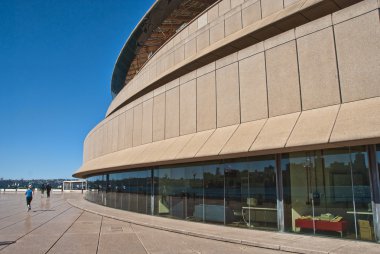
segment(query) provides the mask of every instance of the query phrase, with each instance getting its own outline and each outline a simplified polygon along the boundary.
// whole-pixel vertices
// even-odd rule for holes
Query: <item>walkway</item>
[[[262,254],[273,253],[346,253],[379,253],[379,244],[343,240],[332,238],[324,238],[281,233],[239,229],[215,225],[204,224],[144,215],[105,207],[93,204],[84,200],[80,194],[53,194],[49,200],[38,193],[32,203],[32,211],[26,212],[24,195],[15,193],[0,193],[0,254],[7,253],[119,253],[147,254],[170,253],[228,253],[235,254],[258,253]]]

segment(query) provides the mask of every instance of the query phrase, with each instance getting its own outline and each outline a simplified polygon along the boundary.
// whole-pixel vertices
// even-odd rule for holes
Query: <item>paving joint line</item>
[[[62,234],[50,247],[45,253],[46,254],[52,249],[63,236],[73,225],[82,215],[83,215],[84,211],[83,209],[79,216],[75,219],[73,223],[71,223],[71,224]],[[72,208],[71,206],[70,209]]]
[[[4,229],[14,225],[21,222],[22,221],[24,221],[28,218],[24,218],[16,222],[6,226],[2,228],[0,228],[0,231]],[[42,214],[45,211],[39,211],[41,212],[36,212],[29,217],[34,217]],[[53,207],[51,208],[55,208],[60,206],[64,204],[65,204],[65,202],[61,204]],[[23,212],[19,213],[17,214],[20,214],[25,213]]]
[[[98,253],[100,240],[102,228],[102,224],[103,222],[104,216],[101,216],[101,220],[99,232],[98,237],[97,246],[96,253]]]
[[[57,217],[62,214],[66,212],[71,209],[73,208],[71,207],[68,208],[45,222],[41,224],[32,230],[21,236],[15,240],[14,239],[15,244],[17,241],[31,233],[44,225]],[[2,249],[1,250],[1,251],[9,246],[11,245],[8,245]]]
[[[253,241],[234,239],[232,238],[213,235],[209,235],[202,233],[177,229],[163,226],[154,225],[146,223],[137,222],[132,220],[121,218],[114,216],[105,214],[105,213],[94,211],[84,206],[82,208],[81,206],[71,202],[70,199],[66,201],[73,206],[91,213],[106,217],[117,220],[122,221],[141,226],[176,233],[205,239],[218,241],[225,242],[260,248],[281,251],[292,253],[307,254],[311,252],[315,254],[329,254],[329,251],[323,251],[312,249],[303,249],[290,246],[278,245],[279,244],[262,243]]]
[[[150,253],[145,246],[143,242],[134,229],[132,225],[134,224],[132,222],[131,225],[130,225],[133,232],[136,236],[140,242],[147,254],[149,254]]]

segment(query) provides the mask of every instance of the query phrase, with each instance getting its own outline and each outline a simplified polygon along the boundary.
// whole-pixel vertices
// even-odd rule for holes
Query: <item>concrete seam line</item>
[[[143,223],[137,222],[132,220],[121,218],[116,218],[113,216],[94,211],[71,202],[70,199],[66,201],[73,206],[83,210],[89,212],[106,217],[121,221],[127,222],[132,224],[155,229],[186,235],[200,238],[218,241],[236,244],[241,244],[241,245],[254,247],[266,249],[277,250],[294,253],[307,254],[311,252],[318,254],[328,254],[328,252],[315,250],[311,250],[296,248],[292,247],[266,243],[255,242],[244,240],[240,240],[236,239],[210,235],[189,231],[182,230],[160,226]]]

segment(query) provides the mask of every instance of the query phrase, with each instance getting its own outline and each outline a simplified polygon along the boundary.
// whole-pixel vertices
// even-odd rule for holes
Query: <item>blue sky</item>
[[[154,0],[135,1],[127,0],[0,0],[0,179],[70,178],[73,172],[82,165],[83,141],[88,132],[103,119],[108,106],[111,101],[110,88],[110,81],[115,61],[128,36],[144,14],[154,2]]]

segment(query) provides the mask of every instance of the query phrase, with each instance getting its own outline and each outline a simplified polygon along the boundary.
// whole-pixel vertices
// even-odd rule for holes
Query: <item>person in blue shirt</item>
[[[28,188],[25,193],[27,205],[27,211],[30,211],[31,209],[31,202],[33,198],[33,192],[32,185],[29,185]]]

